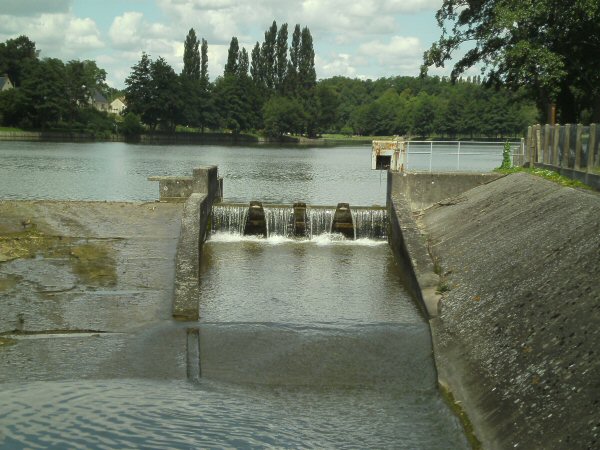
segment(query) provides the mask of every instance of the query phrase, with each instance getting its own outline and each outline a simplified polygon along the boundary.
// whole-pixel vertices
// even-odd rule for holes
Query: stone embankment
[[[526,174],[513,174],[467,191],[452,199],[441,202],[423,211],[418,220],[422,241],[427,242],[440,278],[439,287],[442,297],[438,305],[438,317],[431,319],[439,378],[442,384],[447,384],[470,418],[476,433],[486,449],[588,449],[600,447],[600,302],[600,194],[566,187]]]

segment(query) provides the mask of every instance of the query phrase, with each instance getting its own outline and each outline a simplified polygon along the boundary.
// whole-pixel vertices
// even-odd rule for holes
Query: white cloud
[[[26,34],[36,44],[36,48],[42,51],[42,56],[49,56],[67,59],[76,58],[84,51],[95,50],[104,47],[97,25],[92,19],[75,17],[69,13],[65,14],[41,14],[35,17],[0,16],[0,29],[4,31],[0,33],[0,39],[4,40]]]
[[[315,58],[315,66],[320,79],[325,78],[329,78],[335,76],[344,76],[354,78],[357,76],[357,70],[353,65],[351,55],[342,53],[331,55],[327,61],[317,55]]]

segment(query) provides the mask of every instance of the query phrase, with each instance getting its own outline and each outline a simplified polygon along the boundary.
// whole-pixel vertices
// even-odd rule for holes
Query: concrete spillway
[[[387,212],[385,208],[371,207],[350,207],[346,202],[335,206],[317,206],[298,203],[291,205],[268,205],[255,202],[249,204],[233,204],[221,203],[213,205],[211,226],[212,232],[223,232],[244,235],[255,235],[267,237],[276,236],[302,238],[311,239],[319,235],[329,233],[338,233],[348,239],[387,239]]]

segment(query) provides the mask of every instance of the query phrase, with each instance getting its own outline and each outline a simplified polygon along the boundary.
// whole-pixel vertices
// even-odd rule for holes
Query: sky
[[[190,28],[194,28],[197,36],[208,41],[209,76],[213,79],[222,74],[230,41],[233,35],[250,52],[257,41],[262,43],[265,31],[275,19],[278,25],[288,23],[290,38],[295,25],[308,26],[313,37],[317,78],[322,79],[338,75],[354,78],[371,79],[401,75],[418,76],[423,53],[441,34],[434,15],[444,0],[260,0],[248,1],[224,0],[0,0],[0,43],[24,34],[34,41],[41,57],[56,57],[64,61],[92,59],[107,72],[107,83],[121,90],[132,66],[139,61],[142,52],[148,53],[152,59],[162,56],[179,74],[182,68],[183,43]],[[430,74],[448,74],[450,69],[433,69]]]

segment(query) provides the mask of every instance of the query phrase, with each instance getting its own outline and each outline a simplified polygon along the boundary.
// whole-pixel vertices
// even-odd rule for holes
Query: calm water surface
[[[340,202],[350,202],[356,205],[385,205],[386,173],[371,170],[371,145],[325,148],[296,148],[197,145],[193,146],[159,146],[118,143],[68,143],[0,142],[0,198],[17,199],[153,200],[158,198],[158,183],[147,181],[147,177],[154,175],[190,175],[193,168],[199,165],[217,165],[224,181],[225,200],[243,202],[259,199],[266,203],[290,203],[301,201],[311,204],[336,204]]]

